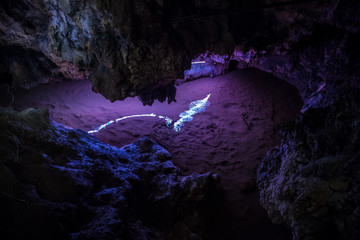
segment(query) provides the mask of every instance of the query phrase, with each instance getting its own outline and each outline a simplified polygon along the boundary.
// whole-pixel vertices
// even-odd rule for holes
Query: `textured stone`
[[[360,29],[359,0],[338,0],[314,1],[254,11],[246,11],[267,4],[277,4],[277,0],[240,1],[236,0],[186,1],[127,0],[123,1],[107,0],[72,1],[62,0],[0,1],[0,81],[15,87],[31,87],[41,83],[63,79],[90,78],[95,92],[99,92],[111,101],[137,96],[145,104],[151,105],[155,99],[171,102],[175,100],[176,90],[173,86],[175,78],[182,78],[184,69],[189,69],[189,79],[222,73],[232,61],[239,61],[239,67],[255,67],[270,73],[296,86],[304,100],[303,115],[294,125],[286,130],[280,148],[270,151],[260,167],[258,179],[262,202],[273,222],[285,224],[292,229],[295,239],[349,238],[352,233],[359,237],[355,230],[360,213],[359,202],[358,127],[360,56],[359,47]],[[110,222],[109,227],[99,228],[95,226],[79,232],[88,222],[81,222],[79,226],[68,220],[64,225],[70,231],[88,238],[87,231],[107,235],[124,224],[118,217],[116,208],[125,204],[108,205],[95,214],[90,208],[73,204],[94,188],[94,182],[89,180],[93,175],[105,180],[107,188],[99,193],[98,202],[113,201],[111,196],[118,194],[120,200],[123,192],[113,187],[121,183],[136,189],[156,175],[157,170],[145,168],[134,169],[125,177],[114,176],[113,171],[102,165],[103,160],[138,162],[141,166],[151,163],[155,159],[166,176],[176,174],[176,169],[169,163],[167,154],[143,150],[144,154],[134,156],[137,160],[128,157],[120,158],[111,154],[102,154],[98,147],[85,145],[84,141],[96,141],[79,131],[69,131],[68,136],[54,130],[56,140],[49,145],[46,139],[53,139],[47,130],[49,123],[35,112],[29,111],[19,115],[7,113],[21,120],[27,119],[26,129],[19,126],[15,135],[5,129],[1,134],[3,142],[1,156],[12,164],[23,161],[22,156],[28,156],[32,163],[14,172],[14,166],[3,165],[0,169],[4,189],[2,197],[10,202],[10,209],[19,209],[13,213],[15,221],[22,217],[27,206],[21,197],[25,194],[39,200],[39,205],[31,205],[31,217],[40,210],[42,222],[48,222],[48,231],[61,236],[65,233],[58,228],[58,222],[46,216],[42,204],[66,213],[66,220],[89,214]],[[126,235],[135,238],[159,239],[162,233],[155,231],[140,220],[131,219]],[[87,165],[82,165],[75,171],[48,166],[52,164],[63,167],[81,160],[83,156],[101,166],[102,171],[87,170]],[[191,60],[205,57],[206,62],[213,63],[211,56],[223,56],[225,60],[217,69],[212,65],[198,69],[190,69]],[[182,222],[173,227],[185,235],[169,234],[170,238],[198,238],[188,229],[183,228],[189,224]],[[35,143],[46,149],[50,146],[55,152],[50,155],[39,150]],[[62,183],[67,187],[58,192],[52,190],[53,186]],[[50,205],[49,201],[66,201],[65,205]],[[36,174],[37,178],[27,174],[27,168]],[[79,153],[78,144],[86,146]],[[147,177],[141,180],[136,179],[138,175]]]
[[[353,95],[345,96],[340,102],[328,107],[313,109],[306,112],[284,136],[282,145],[268,153],[261,165],[258,172],[258,182],[261,202],[273,222],[285,224],[292,230],[294,239],[355,239],[359,236],[358,227],[360,223],[360,216],[358,211],[360,204],[360,196],[358,192],[360,185],[360,141],[359,137],[360,131],[359,93],[354,91]]]
[[[245,1],[225,0],[182,2],[184,1],[146,1],[142,0],[117,2],[112,0],[100,1],[82,1],[36,0],[34,1],[2,1],[0,7],[0,50],[2,57],[0,63],[0,71],[3,81],[10,81],[13,86],[31,87],[39,83],[65,78],[69,79],[90,78],[95,92],[99,92],[111,101],[120,100],[128,97],[139,96],[143,103],[151,105],[155,99],[171,102],[175,100],[174,80],[183,77],[184,69],[190,69],[184,76],[190,79],[220,74],[226,70],[229,63],[229,58],[237,45],[233,58],[242,61],[245,57],[247,65],[269,72],[289,82],[298,88],[306,103],[304,111],[310,107],[321,106],[334,101],[332,86],[340,83],[353,87],[360,86],[355,75],[359,74],[357,42],[359,35],[360,18],[355,10],[360,6],[356,0],[346,1],[333,0],[298,4],[259,11],[247,12],[243,10],[278,2],[273,0],[261,1]],[[205,58],[211,66],[190,70],[191,59]],[[211,56],[222,56],[226,61],[215,61]],[[250,51],[254,53],[250,58],[242,55]],[[229,15],[227,11],[239,9]],[[341,79],[344,74],[349,75],[346,79]]]
[[[182,176],[170,160],[170,154],[151,139],[145,138],[119,149],[103,143],[81,130],[69,129],[51,120],[47,110],[28,109],[19,113],[7,108],[0,108],[0,151],[0,207],[1,239],[23,239],[29,236],[38,239],[203,239],[216,239],[218,212],[222,207],[221,193],[218,176],[210,173],[200,174],[195,173],[189,176]],[[215,231],[209,231],[208,226]]]
[[[178,41],[170,32],[165,31],[163,11],[152,1],[124,1],[120,2],[112,1],[76,1],[36,0],[34,1],[2,1],[0,7],[1,14],[0,25],[0,50],[3,57],[0,62],[0,74],[8,73],[12,86],[29,87],[53,80],[64,78],[68,79],[91,78],[94,92],[99,92],[111,101],[121,100],[129,96],[144,95],[165,87],[172,83],[169,79],[174,80],[182,75],[183,67],[190,65],[190,58],[184,51],[175,47]],[[160,94],[150,94],[151,101],[144,99],[143,103],[150,104]],[[169,102],[174,100],[173,92],[169,91]],[[166,91],[160,97],[161,101],[168,96]]]

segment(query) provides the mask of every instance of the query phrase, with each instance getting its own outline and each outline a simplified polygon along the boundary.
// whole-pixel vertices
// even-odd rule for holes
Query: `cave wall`
[[[298,88],[304,100],[303,113],[292,126],[283,130],[282,143],[279,147],[268,152],[258,171],[258,185],[260,193],[260,200],[273,222],[286,225],[292,231],[294,239],[359,239],[359,215],[359,153],[358,122],[360,118],[359,110],[359,53],[356,47],[356,43],[359,36],[359,3],[352,1],[323,1],[325,2],[275,10],[273,13],[288,30],[287,36],[281,44],[274,45],[268,50],[261,52],[252,49],[251,54],[237,54],[247,60],[245,65],[256,67],[286,80]]]
[[[313,101],[321,102],[324,97],[311,96],[322,85],[344,84],[341,75],[356,76],[358,69],[358,51],[356,45],[359,35],[359,3],[355,1],[330,0],[326,1],[309,1],[290,5],[278,4],[284,1],[267,0],[251,1],[143,1],[66,1],[46,0],[26,1],[1,1],[0,38],[0,71],[2,82],[11,82],[13,87],[28,87],[54,80],[91,78],[94,92],[99,92],[111,101],[121,100],[129,96],[139,96],[144,104],[151,104],[155,98],[162,101],[168,96],[171,103],[175,97],[175,91],[172,86],[176,78],[182,78],[184,70],[190,69],[191,60],[207,53],[236,58],[238,51],[245,53],[252,49],[256,54],[250,66],[272,73],[296,86],[305,100],[313,97]],[[357,80],[347,76],[345,85],[358,86]]]
[[[183,77],[183,71],[190,68],[191,59],[195,59],[205,52],[231,57],[239,55],[237,51],[246,52],[252,49],[257,53],[250,66],[272,73],[296,86],[305,100],[313,97],[313,102],[330,101],[322,96],[311,96],[325,82],[327,86],[342,84],[353,87],[359,85],[354,77],[347,77],[344,84],[342,75],[356,76],[358,69],[358,51],[356,45],[359,34],[359,4],[355,1],[312,1],[301,4],[287,5],[261,9],[264,6],[271,6],[281,1],[169,1],[101,1],[59,1],[51,0],[19,1],[1,1],[0,48],[1,53],[0,70],[2,81],[11,81],[12,86],[30,87],[40,83],[63,78],[69,79],[90,78],[95,92],[99,92],[111,101],[121,100],[129,96],[139,96],[145,104],[151,104],[154,99],[159,98],[162,102],[164,97],[158,97],[155,90],[159,88],[171,88],[162,92],[173,101],[175,92],[171,87],[174,79]]]
[[[258,171],[258,186],[260,190],[260,199],[261,203],[274,223],[286,225],[293,233],[293,239],[359,239],[360,235],[359,229],[360,219],[360,197],[359,193],[360,185],[360,132],[359,91],[351,91],[342,97],[341,101],[326,107],[309,109],[283,134],[281,146],[268,152]]]
[[[303,111],[311,107],[319,107],[334,103],[349,88],[359,88],[359,54],[355,43],[359,37],[359,3],[354,1],[322,1],[296,6],[278,8],[271,11],[273,15],[278,20],[274,31],[287,33],[282,40],[260,51],[252,48],[247,52],[241,47],[235,50],[234,59],[247,60],[245,66],[255,67],[273,74],[297,87],[305,103]]]
[[[63,78],[67,79],[90,78],[95,92],[99,92],[111,101],[121,100],[129,96],[140,95],[144,103],[151,102],[151,89],[157,85],[161,87],[168,86],[171,81],[182,74],[182,66],[190,66],[190,58],[181,47],[176,47],[179,43],[165,24],[162,9],[153,1],[54,1],[38,0],[34,1],[2,1],[0,7],[1,15],[0,38],[2,58],[0,64],[0,68],[2,75],[12,76],[6,81],[11,81],[12,86],[30,87],[40,83]]]
[[[0,235],[2,239],[107,239],[216,239],[223,235],[219,230],[227,220],[221,217],[223,210],[223,197],[218,176],[209,172],[202,174],[195,173],[188,176],[181,175],[179,170],[172,162],[169,152],[149,138],[143,138],[132,144],[118,148],[103,143],[93,136],[79,129],[70,129],[51,120],[49,110],[28,108],[20,113],[8,108],[0,108]]]
[[[14,87],[31,87],[40,83],[62,79],[90,78],[95,92],[99,92],[111,101],[120,100],[130,96],[139,96],[143,104],[151,104],[156,99],[163,101],[168,97],[169,102],[175,100],[174,79],[183,77],[183,71],[190,68],[191,61],[207,54],[227,57],[227,61],[238,60],[242,67],[254,67],[273,74],[297,87],[304,101],[303,114],[293,125],[284,131],[283,141],[280,147],[269,152],[259,170],[258,181],[261,201],[273,222],[287,225],[292,231],[295,239],[321,239],[325,235],[330,239],[349,239],[351,235],[358,236],[356,229],[359,225],[358,168],[359,157],[358,120],[359,71],[360,3],[354,0],[298,1],[294,4],[278,4],[283,1],[271,0],[245,1],[219,0],[206,1],[196,0],[156,1],[152,0],[118,1],[17,0],[0,2],[0,72],[1,82],[10,84]],[[328,227],[333,230],[327,234]]]

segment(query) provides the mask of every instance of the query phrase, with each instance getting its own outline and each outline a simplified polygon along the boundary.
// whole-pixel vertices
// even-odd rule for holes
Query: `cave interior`
[[[265,239],[288,240],[360,240],[360,44],[360,2],[356,0],[184,0],[2,0],[0,7],[0,239],[118,240],[195,240],[261,240]]]

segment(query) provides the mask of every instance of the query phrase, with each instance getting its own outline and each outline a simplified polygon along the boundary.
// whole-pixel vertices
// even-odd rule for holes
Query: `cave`
[[[360,53],[357,47],[360,36],[360,3],[355,0],[258,0],[254,1],[216,0],[106,0],[102,1],[54,0],[6,0],[0,2],[0,216],[0,239],[57,239],[61,240],[124,239],[179,239],[229,240],[233,239],[360,240],[360,79]]]

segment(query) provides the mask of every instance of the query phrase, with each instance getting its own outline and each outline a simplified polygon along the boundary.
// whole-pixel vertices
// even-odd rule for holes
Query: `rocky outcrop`
[[[111,101],[120,100],[130,96],[139,96],[145,104],[151,104],[154,99],[162,101],[168,97],[170,102],[174,100],[173,80],[182,77],[184,70],[190,68],[191,59],[198,59],[204,52],[230,56],[233,52],[236,44],[245,50],[252,46],[258,52],[266,51],[268,55],[255,66],[276,73],[276,69],[286,75],[298,62],[304,69],[298,70],[314,76],[308,71],[310,67],[327,60],[337,47],[346,47],[344,38],[354,40],[351,33],[358,31],[357,18],[354,19],[351,10],[353,5],[336,0],[319,3],[312,3],[249,12],[245,10],[270,5],[277,1],[262,1],[243,3],[236,1],[197,1],[184,3],[180,1],[123,1],[119,4],[115,1],[81,1],[37,0],[35,1],[2,1],[0,7],[1,14],[0,25],[0,50],[2,57],[0,63],[0,71],[3,81],[11,82],[12,86],[30,87],[40,83],[64,78],[68,79],[89,78],[93,84],[93,90],[102,94]],[[297,73],[287,79],[302,91],[307,82],[301,79],[308,76]],[[315,42],[313,38],[319,41],[315,47],[324,46],[313,53],[313,48],[308,48],[309,42]],[[309,54],[316,55],[310,63]],[[273,57],[279,53],[282,57]]]
[[[284,79],[297,87],[304,100],[303,115],[284,131],[281,147],[269,151],[258,171],[258,185],[262,204],[274,223],[284,224],[292,230],[294,239],[356,239],[360,238],[358,230],[360,217],[359,213],[360,199],[358,194],[360,166],[359,151],[359,88],[359,55],[355,43],[359,37],[359,14],[352,10],[358,8],[359,3],[351,1],[324,1],[296,7],[286,7],[272,12],[288,33],[281,44],[274,45],[265,51],[244,51],[238,48],[237,59],[242,62],[242,67],[256,67]]]
[[[296,86],[306,102],[311,98],[319,104],[325,96],[311,96],[325,83],[329,85],[337,83],[343,74],[358,74],[358,52],[356,47],[360,18],[355,10],[359,4],[356,0],[347,1],[333,0],[279,5],[278,1],[219,1],[146,1],[142,0],[117,2],[112,0],[100,1],[38,0],[34,1],[2,1],[0,7],[0,52],[2,56],[0,63],[1,82],[8,81],[14,86],[30,87],[42,82],[46,82],[62,78],[73,79],[89,77],[92,82],[93,90],[102,94],[111,101],[120,100],[130,96],[139,96],[144,104],[152,104],[154,99],[174,101],[176,92],[173,86],[175,78],[182,78],[185,69],[190,69],[184,77],[193,78],[205,75],[216,75],[226,70],[227,64],[210,56],[221,56],[229,61],[230,57],[234,52],[233,59],[238,59],[238,51],[245,53],[252,49],[257,54],[248,65],[272,73]],[[211,65],[216,62],[218,66],[203,66],[190,70],[191,59],[205,59]],[[358,85],[356,79],[347,78],[346,84]]]
[[[359,88],[360,62],[357,44],[360,35],[360,15],[353,9],[359,9],[359,2],[355,1],[313,1],[302,4],[292,4],[279,7],[275,7],[260,11],[241,12],[240,9],[252,9],[250,4],[246,7],[238,7],[240,12],[232,11],[230,15],[220,11],[216,12],[219,22],[227,16],[229,28],[221,28],[231,36],[236,47],[233,52],[225,54],[219,54],[220,50],[214,50],[198,55],[193,61],[206,61],[201,64],[193,64],[191,69],[185,72],[185,79],[193,79],[204,76],[220,75],[230,67],[247,68],[257,68],[263,71],[268,72],[284,80],[297,87],[304,101],[303,112],[310,108],[323,107],[335,103],[340,96],[338,90],[342,88]],[[213,20],[211,13],[204,16],[198,13],[199,17],[191,20],[186,18],[181,20],[186,22],[178,24],[189,26],[188,31],[199,24]],[[245,22],[248,26],[253,19],[252,28],[246,28]],[[267,6],[274,4],[274,1],[266,1]],[[232,2],[221,3],[234,7]],[[198,37],[205,45],[207,40]],[[175,28],[182,32],[181,28],[175,24]],[[203,31],[212,32],[205,27]],[[191,27],[189,22],[195,26]]]
[[[271,73],[297,87],[305,103],[303,112],[310,108],[322,107],[335,103],[340,96],[338,90],[342,88],[359,88],[360,84],[358,76],[360,76],[359,53],[356,47],[356,43],[360,33],[359,23],[360,15],[353,10],[359,8],[359,1],[317,1],[311,3],[292,5],[267,10],[269,14],[268,21],[271,15],[276,23],[271,28],[273,34],[278,36],[277,41],[269,41],[266,46],[259,47],[263,34],[259,33],[259,38],[252,42],[246,42],[236,47],[234,53],[229,59],[238,61],[238,67],[243,68],[253,67]]]
[[[82,1],[55,0],[13,1],[0,1],[0,81],[15,86],[30,87],[40,83],[64,78],[69,79],[90,78],[95,92],[99,92],[111,101],[120,100],[130,96],[139,96],[143,103],[151,105],[155,99],[175,101],[176,90],[173,85],[174,79],[182,77],[184,69],[190,69],[185,76],[190,79],[202,76],[221,74],[232,61],[239,61],[239,67],[255,67],[273,74],[297,87],[304,101],[303,115],[292,128],[287,130],[280,148],[269,153],[259,171],[259,187],[263,204],[274,222],[284,223],[291,228],[296,239],[322,239],[326,234],[329,238],[347,238],[354,230],[358,220],[358,166],[357,162],[358,100],[356,93],[359,88],[360,65],[358,42],[360,38],[359,0],[293,1],[283,5],[276,0],[243,1],[231,0],[191,1],[132,0],[118,1],[110,0],[100,1],[96,0]],[[20,160],[19,136],[6,132],[1,137],[14,152],[5,151],[8,159]],[[93,144],[95,140],[78,131],[62,130],[76,133],[75,141],[68,137],[60,144],[60,156],[55,155],[50,158],[65,161],[67,157],[60,157],[65,147],[86,139]],[[25,148],[29,156],[35,156],[46,165],[48,158],[38,154],[40,150],[33,152],[31,143],[40,141],[38,134],[29,134],[26,141],[31,147]],[[87,164],[76,169],[76,178],[85,179],[78,187],[81,191],[87,192],[93,189],[85,173]],[[22,176],[19,186],[28,182],[34,185],[30,177],[23,176],[23,172],[15,173],[7,165],[2,176]],[[23,195],[5,191],[3,196],[21,205]],[[45,191],[47,197],[56,199],[57,193],[47,191],[46,184],[39,191],[38,195]],[[207,64],[190,67],[191,59],[205,60]],[[75,226],[70,221],[71,232],[79,232],[87,223]],[[133,229],[139,226],[140,232],[149,233],[143,226],[152,229],[145,224],[135,225],[129,220]],[[69,147],[67,155],[76,159],[83,159]],[[218,66],[214,67],[214,57],[225,57]],[[94,146],[86,145],[85,149],[98,155],[100,150],[89,150]],[[83,218],[80,210],[68,211],[76,213]],[[63,134],[51,129],[61,139]],[[66,192],[60,195],[76,196]],[[27,132],[16,124],[23,133]],[[91,212],[87,207],[84,212]],[[329,233],[327,227],[333,229]]]
[[[360,100],[358,91],[348,91],[348,95],[343,97],[341,101],[325,108],[311,109],[304,113],[288,131],[284,133],[283,142],[279,148],[269,151],[258,170],[258,184],[260,191],[261,202],[273,222],[279,224],[284,224],[292,230],[294,239],[304,240],[317,239],[359,239],[360,235],[359,229],[360,219],[360,137],[360,115],[359,106]]]
[[[63,78],[70,79],[85,78],[89,77],[93,84],[93,90],[99,92],[111,101],[121,100],[129,96],[141,96],[144,103],[151,104],[158,94],[151,95],[152,91],[160,90],[163,94],[161,101],[169,95],[171,101],[175,100],[173,90],[166,90],[167,86],[173,83],[174,78],[181,76],[185,66],[190,66],[190,58],[181,47],[177,47],[178,41],[164,23],[162,10],[155,1],[123,1],[119,3],[115,1],[79,1],[37,0],[35,1],[2,1],[0,7],[0,52],[2,56],[0,63],[0,72],[12,86],[31,87],[37,84]]]
[[[217,239],[217,219],[222,203],[218,177],[210,173],[181,176],[177,168],[172,163],[170,154],[162,147],[150,139],[145,138],[119,149],[105,144],[83,131],[70,129],[51,121],[47,110],[28,109],[18,113],[11,109],[0,108],[0,147],[1,151],[0,166],[0,219],[1,239],[137,239]]]

